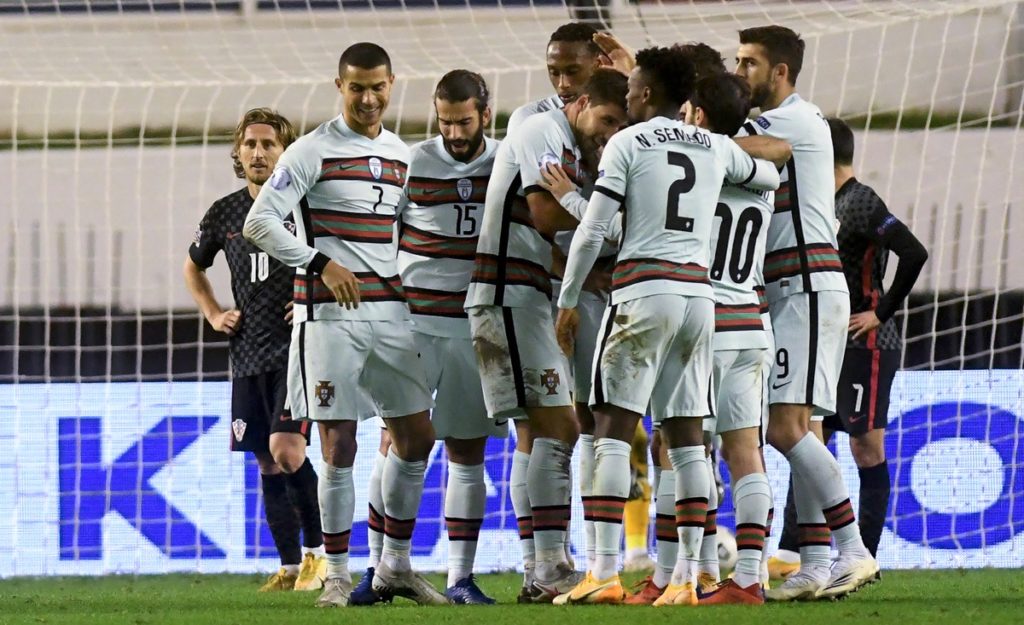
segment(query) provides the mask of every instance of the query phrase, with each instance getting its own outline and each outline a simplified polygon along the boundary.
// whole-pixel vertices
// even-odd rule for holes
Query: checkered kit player
[[[792,145],[793,155],[782,171],[782,182],[775,198],[775,211],[769,225],[764,274],[776,345],[775,361],[770,378],[768,442],[787,457],[793,478],[801,535],[801,571],[765,593],[767,600],[783,601],[841,597],[874,580],[878,565],[864,545],[837,461],[809,427],[809,422],[835,412],[837,388],[847,334],[850,300],[837,248],[835,225],[833,159],[828,125],[817,107],[801,98],[794,87],[803,62],[804,42],[795,32],[780,25],[741,30],[736,72],[750,84],[753,105],[762,111],[759,118],[744,125],[745,132],[782,138]],[[831,536],[840,555],[834,563],[830,562]]]
[[[637,66],[629,76],[628,115],[635,125],[616,134],[604,148],[594,192],[572,243],[559,305],[558,338],[563,348],[570,352],[579,316],[575,308],[583,279],[592,266],[608,228],[620,210],[624,213],[620,250],[614,271],[613,288],[593,366],[594,379],[590,401],[596,422],[594,496],[597,506],[595,562],[582,582],[556,599],[556,603],[622,603],[626,594],[617,574],[623,511],[630,485],[629,459],[635,426],[648,407],[661,428],[675,474],[676,523],[680,550],[672,580],[654,606],[697,604],[697,567],[711,485],[705,457],[702,422],[708,412],[714,323],[714,293],[708,276],[710,242],[717,200],[723,179],[761,189],[777,188],[780,179],[773,164],[755,160],[729,138],[689,126],[675,119],[694,86],[694,67],[679,49],[651,48],[637,53]],[[761,144],[782,149],[781,163],[789,155],[781,141],[766,141]]]
[[[387,51],[373,43],[356,43],[341,55],[336,83],[343,100],[343,113],[297,140],[284,155],[250,211],[243,233],[259,247],[297,270],[295,281],[295,320],[289,357],[288,393],[294,417],[318,421],[323,456],[319,495],[328,565],[327,580],[317,606],[347,606],[353,586],[348,568],[348,549],[354,510],[353,464],[355,459],[357,421],[377,415],[383,416],[392,441],[382,476],[385,534],[382,557],[372,582],[377,593],[408,597],[422,604],[445,604],[448,600],[410,568],[411,540],[422,493],[426,465],[435,437],[428,413],[433,404],[409,322],[410,318],[397,269],[396,210],[402,197],[410,154],[408,146],[381,124],[395,78]],[[285,216],[295,214],[298,236],[292,236],[284,226]],[[371,399],[376,410],[367,410],[366,399]]]
[[[308,423],[291,419],[285,407],[287,358],[290,330],[291,286],[293,271],[246,241],[241,234],[245,218],[255,198],[284,149],[294,140],[294,131],[287,119],[268,108],[248,110],[236,128],[232,153],[236,176],[245,179],[247,186],[216,201],[203,217],[184,265],[185,283],[207,321],[218,331],[228,334],[232,375],[231,450],[253,453],[259,465],[266,519],[281,559],[281,567],[260,590],[319,590],[326,572],[317,496],[317,475],[304,453],[310,437]],[[220,251],[226,256],[236,308],[225,310],[218,303],[206,273]]]

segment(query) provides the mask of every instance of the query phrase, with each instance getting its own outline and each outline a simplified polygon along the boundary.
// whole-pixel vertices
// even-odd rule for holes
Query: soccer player
[[[491,118],[487,85],[479,74],[458,68],[445,74],[436,86],[433,103],[440,135],[413,146],[406,189],[408,203],[402,212],[398,263],[412,315],[416,341],[427,372],[429,389],[436,392],[432,419],[437,436],[444,441],[448,457],[448,479],[444,506],[449,542],[447,596],[455,604],[494,604],[476,585],[472,572],[486,501],[484,454],[488,436],[508,436],[507,421],[488,419],[464,304],[473,266],[485,197],[498,142],[483,136]]]
[[[853,168],[854,136],[848,125],[840,119],[830,118],[829,123],[835,162],[836,216],[840,224],[838,234],[839,251],[850,294],[851,312],[848,338],[837,394],[837,414],[826,417],[823,423],[823,439],[827,444],[836,430],[849,433],[851,451],[858,468],[860,487],[858,523],[866,547],[875,557],[887,512],[891,486],[884,445],[891,386],[900,362],[902,343],[899,330],[893,317],[912,289],[928,257],[926,249],[907,227],[891,213],[873,189],[856,179]],[[891,289],[885,291],[884,278],[890,250],[899,258]],[[787,521],[790,516],[787,503]]]
[[[372,581],[375,591],[410,598],[421,604],[447,604],[447,599],[411,570],[409,552],[427,464],[435,436],[428,414],[432,401],[412,333],[396,264],[395,222],[409,161],[409,147],[381,124],[394,80],[390,58],[384,49],[373,43],[355,43],[341,54],[336,85],[343,99],[343,112],[296,141],[281,159],[250,212],[243,231],[246,238],[286,264],[298,268],[295,283],[295,320],[289,357],[288,393],[294,416],[318,421],[323,458],[319,494],[329,575],[317,604],[322,607],[347,605],[352,588],[348,565],[348,545],[354,509],[352,466],[355,458],[357,420],[373,416],[365,411],[363,399],[369,396],[390,433],[391,444],[382,478],[385,533],[382,558]],[[292,236],[284,226],[284,217],[294,211],[299,236]]]
[[[232,383],[231,450],[252,452],[259,463],[266,518],[283,565],[260,590],[319,590],[326,572],[317,496],[317,475],[304,452],[310,438],[308,424],[290,419],[285,407],[292,271],[243,239],[241,233],[247,212],[283,152],[296,137],[290,121],[271,109],[259,108],[246,112],[235,130],[232,156],[236,175],[246,181],[245,187],[216,201],[203,217],[184,263],[184,274],[187,287],[207,320],[214,329],[229,336]],[[235,307],[225,310],[219,305],[206,272],[222,250],[227,258]],[[303,545],[300,550],[300,525]]]
[[[782,172],[782,183],[775,197],[775,211],[769,225],[764,273],[776,344],[775,362],[770,378],[770,412],[767,441],[787,457],[793,477],[801,529],[801,571],[765,594],[770,601],[839,597],[851,593],[874,578],[878,565],[863,544],[837,461],[808,427],[811,419],[835,412],[836,392],[848,325],[837,321],[849,319],[849,295],[837,249],[835,228],[833,159],[827,123],[817,107],[801,98],[794,87],[803,61],[804,42],[794,31],[778,25],[741,30],[736,72],[750,84],[753,106],[761,109],[761,116],[743,126],[749,134],[765,134],[786,139],[793,147],[793,155]],[[841,554],[830,569],[830,531]]]
[[[566,558],[564,543],[569,516],[570,459],[579,431],[572,407],[569,370],[554,336],[551,303],[552,236],[556,231],[575,228],[577,221],[540,184],[540,167],[550,163],[561,167],[578,182],[580,163],[585,155],[592,157],[625,122],[625,77],[612,70],[598,70],[586,84],[581,94],[564,108],[533,115],[498,148],[487,193],[475,264],[466,302],[488,412],[493,419],[518,418],[517,433],[520,439],[534,437],[525,473],[527,497],[516,506],[520,524],[525,520],[519,510],[529,504],[536,557],[533,583],[527,589],[526,599],[543,603],[573,587],[579,579]],[[513,501],[523,491],[513,489]],[[529,423],[521,423],[524,411]]]
[[[763,604],[760,571],[772,494],[761,456],[762,383],[769,342],[762,323],[756,289],[761,279],[768,225],[773,211],[771,192],[752,189],[742,185],[726,184],[722,189],[715,212],[719,229],[712,239],[710,276],[715,296],[715,317],[713,387],[716,408],[712,419],[713,433],[722,436],[721,453],[729,467],[736,520],[737,559],[733,577],[702,598],[701,604]],[[686,122],[719,134],[734,136],[746,120],[750,109],[750,90],[743,79],[731,74],[718,73],[698,81],[690,100],[684,105]]]
[[[559,305],[558,338],[564,349],[570,350],[577,323],[576,303],[584,275],[590,270],[609,225],[619,211],[624,211],[623,233],[614,276],[611,306],[607,309],[595,364],[591,405],[595,418],[595,482],[597,555],[585,579],[557,600],[561,603],[621,603],[626,596],[617,573],[623,508],[629,489],[629,459],[634,429],[649,405],[653,419],[660,424],[676,478],[676,520],[681,551],[671,582],[655,605],[695,605],[697,562],[703,532],[710,484],[703,441],[702,421],[708,410],[714,319],[714,294],[708,277],[709,249],[716,203],[723,179],[768,189],[778,186],[779,175],[770,163],[756,161],[727,137],[713,134],[675,120],[693,88],[694,67],[681,51],[668,48],[650,48],[637,53],[637,65],[629,77],[628,114],[634,126],[615,135],[604,149],[593,195],[572,244]],[[789,152],[782,150],[781,163]]]

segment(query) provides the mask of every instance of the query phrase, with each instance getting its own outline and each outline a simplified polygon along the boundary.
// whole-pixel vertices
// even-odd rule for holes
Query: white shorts
[[[484,400],[472,339],[434,336],[413,331],[426,374],[428,389],[435,392],[435,406],[431,415],[437,439],[451,438],[465,440],[486,437],[507,437],[509,428],[505,420],[489,419]]]
[[[709,298],[674,295],[653,295],[610,306],[606,310],[602,324],[602,334],[594,364],[594,379],[590,402],[592,406],[608,403],[642,415],[648,408],[655,424],[672,417],[702,417],[709,414],[709,392],[712,367],[712,342],[715,319],[713,301]]]
[[[770,308],[775,341],[775,356],[770,379],[770,403],[809,405],[813,407],[813,414],[818,417],[835,413],[837,388],[845,350],[850,312],[849,294],[839,291],[822,291],[794,294],[773,302]]]
[[[577,331],[573,355],[569,359],[574,381],[574,402],[587,403],[591,394],[592,384],[591,370],[604,312],[607,307],[607,298],[588,291],[582,291],[579,296],[577,310],[579,314],[579,325]],[[557,303],[561,282],[553,281],[552,317],[557,320],[558,310]]]
[[[719,350],[714,352],[713,394],[715,398],[715,433],[720,434],[731,431],[762,426],[764,380],[767,376],[765,355],[768,349],[749,349],[747,350]]]
[[[388,418],[401,417],[428,410],[432,407],[431,395],[427,388],[423,366],[408,321],[390,321],[316,320],[298,323],[293,327],[288,369],[288,392],[294,418],[318,420],[360,420],[378,416]]]
[[[487,412],[494,419],[525,418],[525,408],[572,406],[571,392],[572,382],[567,361],[556,341],[550,308],[546,306],[535,308],[515,308],[492,306],[478,306],[467,309]]]

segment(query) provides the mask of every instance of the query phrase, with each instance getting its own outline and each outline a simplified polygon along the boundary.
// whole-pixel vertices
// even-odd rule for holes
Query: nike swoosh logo
[[[777,390],[788,385],[792,383],[792,380],[781,384],[772,384],[772,390]]]
[[[228,240],[231,240],[236,238],[242,235],[242,233],[240,232],[228,232],[226,236]]]

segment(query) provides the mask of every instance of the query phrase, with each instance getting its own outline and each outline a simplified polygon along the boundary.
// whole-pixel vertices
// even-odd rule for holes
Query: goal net
[[[505,115],[522,103],[551,94],[543,57],[549,33],[572,16],[600,20],[631,47],[705,41],[732,59],[739,28],[779,22],[801,33],[808,45],[798,90],[828,114],[841,116],[857,129],[856,171],[927,246],[931,257],[900,319],[905,337],[904,368],[894,382],[887,447],[894,494],[879,555],[884,567],[1024,566],[1024,255],[1018,243],[1024,233],[1024,154],[1020,154],[1024,72],[1024,6],[1012,0],[645,0],[630,4],[620,0],[496,0],[2,0],[0,8],[0,233],[7,249],[0,263],[0,576],[262,570],[276,567],[275,550],[262,517],[257,467],[228,450],[230,411],[226,338],[204,325],[183,283],[180,268],[198,220],[213,201],[240,187],[229,160],[231,131],[245,109],[275,107],[305,131],[340,112],[340,101],[332,83],[340,50],[356,40],[378,41],[390,51],[397,78],[387,124],[411,142],[433,135],[431,95],[435,81],[450,68],[481,71],[494,93],[494,136],[502,137]],[[487,452],[488,503],[479,558],[482,571],[515,568],[520,556],[507,484],[513,441],[491,441]],[[445,479],[443,451],[433,454],[413,550],[419,567],[443,568],[447,547],[441,508]],[[353,569],[366,557],[365,487],[377,432],[364,426],[356,465],[357,507],[352,543]],[[768,463],[780,511],[787,478],[786,463],[769,451]],[[209,272],[222,305],[230,303],[226,266],[221,258]],[[835,445],[854,495],[857,475],[844,438]],[[730,497],[725,496],[718,521],[731,524]],[[577,495],[573,539],[583,545]],[[320,458],[315,436],[309,456]]]

